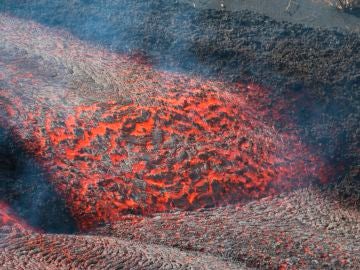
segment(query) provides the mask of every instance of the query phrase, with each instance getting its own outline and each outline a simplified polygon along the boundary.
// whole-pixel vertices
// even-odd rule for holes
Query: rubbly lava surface
[[[335,194],[342,189],[328,190],[320,190],[316,188],[306,188],[289,194],[251,202],[243,207],[228,206],[192,212],[176,212],[157,214],[152,217],[128,216],[117,222],[95,230],[89,236],[40,234],[29,231],[15,229],[4,231],[4,226],[0,230],[1,236],[0,247],[4,252],[0,253],[0,263],[4,269],[24,269],[31,265],[38,269],[160,269],[237,269],[357,269],[360,264],[358,256],[359,252],[360,218],[358,209],[344,205],[342,200]]]
[[[146,214],[174,209],[190,210],[224,204],[246,201],[272,195],[314,182],[327,183],[329,170],[319,157],[313,153],[301,142],[291,122],[285,122],[289,131],[280,131],[275,124],[286,121],[278,110],[282,109],[282,104],[270,109],[266,90],[252,84],[230,84],[189,77],[185,75],[156,71],[137,56],[127,57],[88,47],[78,41],[66,39],[59,35],[51,39],[46,31],[35,24],[23,25],[17,21],[9,24],[3,16],[1,29],[5,36],[4,43],[16,46],[26,57],[19,57],[19,53],[6,46],[1,63],[1,76],[6,85],[1,91],[2,121],[26,147],[51,176],[50,180],[65,199],[80,228],[87,229],[95,224],[115,220],[127,213]],[[70,66],[84,66],[84,72],[99,74],[106,72],[101,68],[107,67],[105,79],[110,79],[119,96],[110,100],[97,101],[71,98],[70,94],[75,90],[55,89],[41,97],[50,82],[41,77],[43,71],[33,72],[37,60],[29,59],[36,50],[46,50],[43,61],[63,62]],[[29,44],[29,38],[43,40],[38,44]],[[82,84],[83,88],[92,86]]]
[[[262,269],[357,269],[360,264],[358,255],[360,251],[360,217],[358,208],[344,205],[341,198],[336,195],[341,188],[331,190],[312,188],[303,189],[273,198],[265,198],[258,201],[253,201],[242,207],[229,206],[193,212],[177,212],[158,214],[152,218],[142,217],[128,217],[117,223],[96,230],[94,234],[106,235],[146,243],[151,243],[177,247],[184,250],[200,251],[242,262],[248,266]]]
[[[29,269],[30,266],[34,269],[59,269],[61,270],[70,269],[153,269],[248,269],[239,264],[226,261],[215,256],[202,254],[198,252],[180,251],[176,249],[162,246],[141,244],[108,237],[61,235],[45,235],[33,233],[15,233],[11,234],[7,234],[5,239],[0,242],[0,248],[5,250],[0,256],[0,261],[1,269]]]

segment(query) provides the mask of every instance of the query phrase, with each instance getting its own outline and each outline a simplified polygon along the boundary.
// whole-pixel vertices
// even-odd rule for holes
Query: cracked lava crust
[[[1,64],[2,78],[8,83],[1,93],[2,121],[21,141],[25,142],[25,147],[51,176],[50,180],[65,199],[80,228],[85,229],[97,223],[115,220],[127,213],[146,214],[174,209],[190,210],[259,198],[306,185],[310,182],[326,183],[328,179],[326,173],[330,171],[322,160],[302,143],[291,123],[286,123],[288,131],[279,131],[276,127],[276,122],[285,121],[277,110],[282,109],[281,104],[270,110],[267,105],[270,101],[264,89],[252,84],[230,84],[153,70],[151,66],[137,63],[140,59],[110,54],[57,36],[54,40],[47,37],[48,44],[43,42],[38,46],[47,46],[44,61],[65,61],[71,66],[71,60],[97,74],[101,74],[101,67],[105,66],[109,77],[114,79],[112,87],[118,89],[119,98],[108,101],[87,101],[76,105],[68,95],[71,90],[59,91],[55,88],[48,96],[39,96],[40,88],[49,91],[49,81],[45,81],[40,75],[31,73],[36,60],[31,60],[31,69],[22,64],[23,57],[11,63],[12,51],[5,51],[7,56]],[[31,53],[27,44],[18,39],[20,33],[17,29],[16,36],[6,35],[5,43],[12,42],[27,54]],[[23,35],[35,35],[43,39],[47,33],[31,24],[21,29]],[[2,32],[13,33],[15,26],[13,21],[12,25],[3,25]],[[64,53],[64,46],[73,48]],[[126,82],[128,90],[121,88]]]
[[[44,182],[52,186],[65,205],[80,232],[93,235],[54,235],[46,233],[46,228],[32,227],[23,215],[12,210],[13,197],[3,197],[0,205],[1,229],[0,247],[7,252],[0,255],[0,260],[8,269],[30,265],[47,269],[73,269],[96,268],[111,269],[121,266],[127,269],[199,267],[206,265],[213,269],[234,269],[256,267],[287,269],[294,265],[299,267],[318,266],[319,262],[333,261],[339,267],[358,265],[350,246],[355,240],[336,237],[327,231],[323,237],[323,243],[319,244],[321,231],[329,228],[301,222],[295,217],[310,212],[310,216],[320,215],[321,210],[312,210],[312,204],[322,204],[326,197],[315,187],[306,189],[310,185],[321,186],[335,180],[336,172],[319,150],[303,141],[298,125],[289,116],[290,104],[302,96],[299,92],[282,99],[273,99],[269,89],[253,83],[227,82],[183,73],[156,69],[143,54],[118,54],[77,39],[65,31],[56,30],[6,15],[0,15],[0,125],[41,169]],[[328,212],[352,221],[351,226],[339,220],[341,226],[355,234],[359,229],[355,222],[360,218],[356,211],[346,212],[335,197]],[[306,195],[300,191],[286,197],[278,194],[305,187]],[[299,248],[303,251],[293,261],[288,257]],[[79,259],[78,250],[84,250],[84,259]],[[290,210],[285,218],[280,208]],[[302,210],[297,210],[297,204],[304,206]],[[301,232],[310,236],[305,240]],[[105,224],[103,229],[94,229]]]

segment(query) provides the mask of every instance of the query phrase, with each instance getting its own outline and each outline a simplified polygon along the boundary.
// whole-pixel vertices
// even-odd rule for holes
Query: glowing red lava
[[[243,94],[230,94],[221,89],[215,90],[206,84],[189,86],[178,80],[176,85],[171,85],[171,78],[167,86],[169,91],[161,96],[151,98],[150,105],[144,104],[111,102],[77,106],[66,110],[67,114],[58,114],[63,111],[61,107],[56,108],[40,107],[35,111],[23,104],[20,98],[3,91],[2,96],[7,98],[8,102],[4,104],[8,112],[7,116],[15,125],[18,133],[26,141],[29,148],[51,173],[54,183],[65,197],[81,227],[86,228],[95,222],[113,220],[125,213],[145,213],[168,210],[173,208],[192,209],[262,197],[300,186],[315,177],[321,182],[327,181],[321,172],[325,167],[318,158],[310,153],[293,133],[280,133],[263,122],[261,114]],[[241,86],[244,90],[261,94],[262,90],[258,86]],[[18,126],[20,115],[26,115],[26,120]]]
[[[14,62],[1,62],[0,77],[7,82],[7,88],[0,91],[0,104],[4,111],[0,116],[0,123],[10,128],[24,142],[28,150],[51,175],[51,181],[66,200],[68,206],[81,229],[86,229],[100,222],[107,222],[116,220],[126,213],[146,214],[173,209],[192,209],[245,201],[270,195],[307,185],[311,182],[325,183],[328,177],[324,172],[328,170],[322,160],[308,149],[299,139],[292,124],[288,122],[288,131],[284,132],[276,128],[276,123],[283,120],[280,112],[283,108],[280,103],[276,108],[269,106],[266,91],[259,86],[216,82],[174,73],[157,71],[146,65],[140,64],[130,57],[116,55],[92,49],[80,50],[81,44],[68,42],[66,51],[60,40],[47,38],[56,45],[46,47],[45,43],[40,45],[48,55],[69,65],[70,58],[94,76],[94,80],[104,84],[105,79],[112,80],[116,86],[112,92],[119,92],[119,98],[109,100],[72,102],[68,95],[70,91],[57,84],[55,88],[49,88],[50,81]],[[7,42],[12,42],[11,30],[3,29],[8,32]],[[97,59],[107,59],[106,65],[99,64]],[[25,39],[16,44],[27,43]],[[40,30],[33,34],[41,35]]]
[[[2,202],[0,202],[0,228],[2,228],[5,226],[12,227],[10,228],[15,228],[22,231],[25,230],[33,230],[32,228],[27,225],[25,221],[18,217],[16,215],[12,210],[6,203]]]

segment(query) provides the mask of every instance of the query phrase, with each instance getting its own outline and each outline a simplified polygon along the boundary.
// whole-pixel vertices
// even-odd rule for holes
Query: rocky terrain
[[[233,11],[250,10],[268,16],[274,20],[282,22],[283,21],[299,24],[314,28],[319,28],[331,30],[337,29],[341,31],[356,32],[360,32],[360,22],[359,4],[358,0],[304,0],[300,1],[294,0],[274,0],[270,1],[258,0],[183,0],[183,2],[189,3],[197,8],[225,10]]]

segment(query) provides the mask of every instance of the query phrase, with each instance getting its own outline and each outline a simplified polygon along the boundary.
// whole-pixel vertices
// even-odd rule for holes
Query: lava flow
[[[20,230],[18,231],[32,230],[37,231],[27,225],[26,221],[25,221],[18,217],[16,215],[8,205],[3,202],[0,201],[0,227],[3,231],[6,227],[13,229]]]
[[[31,58],[37,51],[32,47],[28,49],[25,38],[18,42],[10,34],[12,25],[2,25],[6,42],[11,42],[25,51],[27,63],[34,61],[33,65],[22,65],[22,56],[16,56],[16,62],[8,52],[7,59],[1,61],[0,79],[6,82],[0,93],[1,114],[0,123],[12,130],[13,134],[23,142],[27,149],[50,175],[50,180],[65,199],[80,229],[87,229],[99,223],[118,220],[126,213],[148,214],[176,209],[190,210],[259,198],[307,185],[312,182],[325,183],[329,178],[324,172],[329,170],[324,162],[300,141],[293,125],[287,121],[288,132],[275,127],[278,122],[285,121],[281,114],[282,105],[270,106],[266,90],[253,84],[234,84],[218,82],[174,73],[157,71],[147,64],[142,64],[132,57],[117,55],[97,49],[84,47],[81,42],[70,40],[70,45],[63,46],[59,37],[52,41],[51,36],[39,45],[46,49],[41,64],[64,63],[58,70],[74,66],[70,73],[76,72],[90,76],[93,82],[113,89],[111,99],[97,96],[92,98],[76,93],[92,86],[91,82],[86,82],[77,89],[68,90],[65,82],[58,77],[67,77],[60,72],[51,78],[45,78],[40,74],[49,71],[33,68],[38,62]],[[31,25],[19,29],[27,35],[26,27],[35,35],[46,36],[38,26]],[[99,59],[105,59],[106,73]],[[106,78],[101,78],[100,74],[106,74]],[[46,42],[54,42],[49,46]]]

